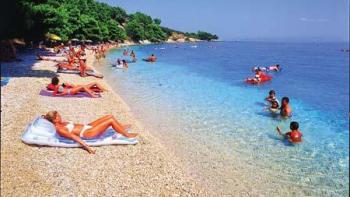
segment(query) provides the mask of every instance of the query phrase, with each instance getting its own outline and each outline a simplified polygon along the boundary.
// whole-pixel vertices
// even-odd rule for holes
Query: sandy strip
[[[76,75],[64,74],[59,74],[61,82],[69,82],[75,84],[85,84],[93,81],[97,81],[107,87],[110,91],[102,93],[102,98],[67,98],[40,96],[38,92],[50,82],[50,78],[56,73],[55,62],[47,61],[35,61],[35,52],[22,58],[25,61],[20,63],[32,65],[32,69],[26,69],[20,75],[7,72],[7,76],[13,76],[7,86],[1,87],[1,196],[133,196],[212,196],[202,189],[188,176],[180,162],[174,158],[172,153],[167,151],[153,135],[134,119],[128,107],[123,101],[108,85],[104,80],[91,77],[82,78]],[[30,146],[21,142],[20,138],[27,124],[38,116],[52,110],[58,110],[62,115],[64,120],[87,123],[103,115],[110,114],[114,115],[120,122],[132,124],[132,131],[140,133],[138,145],[95,147],[96,155],[90,155],[85,150],[78,148],[58,148]],[[88,65],[92,65],[94,59],[93,55],[88,55]],[[19,63],[15,62],[0,65],[11,67]]]

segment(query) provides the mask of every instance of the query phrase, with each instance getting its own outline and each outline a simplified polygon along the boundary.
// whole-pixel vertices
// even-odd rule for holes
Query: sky
[[[175,0],[97,0],[113,6],[119,6],[126,10],[128,14],[139,11],[151,16],[153,18],[161,18],[163,27],[164,26],[186,32],[196,32],[199,30],[207,31],[218,35],[221,40],[241,40],[294,41],[349,41],[349,12],[350,0]]]

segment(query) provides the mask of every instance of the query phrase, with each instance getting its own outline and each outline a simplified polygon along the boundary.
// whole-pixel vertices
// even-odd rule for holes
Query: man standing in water
[[[286,118],[291,117],[292,113],[291,106],[290,108],[289,102],[289,98],[287,97],[283,97],[281,102],[281,106],[280,115],[284,118]]]

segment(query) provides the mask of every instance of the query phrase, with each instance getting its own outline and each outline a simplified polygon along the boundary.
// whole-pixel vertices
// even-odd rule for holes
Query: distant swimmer
[[[126,60],[122,60],[122,64],[124,68],[128,68],[128,64],[127,64]]]
[[[281,70],[280,65],[278,64],[271,66],[264,67],[266,66],[254,66],[252,69],[253,73],[254,72],[258,70],[266,72],[273,71],[277,72]]]
[[[132,50],[130,54],[130,55],[132,58],[132,62],[136,62],[137,60],[135,52]]]
[[[123,54],[124,56],[128,56],[129,53],[127,49],[124,49]]]
[[[297,129],[299,129],[299,125],[298,122],[294,122],[294,121],[290,123],[290,129],[292,130],[284,134],[283,134],[278,126],[276,129],[277,131],[279,135],[280,135],[287,139],[291,143],[297,143],[302,142],[302,133]]]
[[[267,69],[267,68],[263,66],[255,66],[252,68],[252,72],[263,71],[265,71],[266,73]]]
[[[157,58],[153,53],[152,55],[145,59],[144,60],[144,61],[151,62],[156,62]]]
[[[276,71],[277,72],[281,70],[280,65],[279,64],[275,64],[277,65],[269,66],[267,67],[267,71]]]

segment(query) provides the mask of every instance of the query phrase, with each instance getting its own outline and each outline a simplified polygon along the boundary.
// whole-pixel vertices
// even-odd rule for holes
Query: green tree
[[[145,34],[144,27],[139,23],[135,20],[131,20],[133,21],[128,22],[125,28],[126,31],[128,36],[132,39],[136,41],[143,40],[145,39]]]
[[[126,33],[122,28],[118,27],[118,23],[115,20],[111,19],[108,22],[109,38],[111,40],[125,40],[127,38]]]
[[[161,19],[157,18],[156,19],[155,17],[154,22],[156,25],[160,25],[161,23]]]

